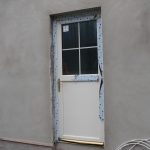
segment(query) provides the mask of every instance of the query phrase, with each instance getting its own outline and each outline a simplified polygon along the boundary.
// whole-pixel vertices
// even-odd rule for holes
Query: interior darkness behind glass
[[[63,60],[61,61],[63,61],[62,64],[63,71],[63,75],[70,75],[79,74],[79,50],[67,50],[62,52],[62,56]]]
[[[83,22],[80,23],[80,46],[83,47],[93,46],[97,46],[97,27],[96,22],[94,19],[93,21],[89,21]]]
[[[78,24],[79,23],[75,23],[67,24],[67,26],[67,30],[63,31],[63,26],[66,26],[66,25],[62,25],[62,71],[63,75],[67,75],[86,74],[97,74],[98,72],[98,60],[97,47],[95,48],[91,48],[91,46],[97,46],[97,28],[96,21],[94,20],[91,21],[81,22],[79,24],[80,27],[78,32]],[[78,48],[76,50],[72,49],[74,48]],[[80,65],[79,62],[79,57],[80,59]],[[65,49],[70,49],[68,50],[63,50]],[[79,42],[79,38],[80,40],[80,45]],[[88,48],[83,48],[83,47],[87,47]],[[80,72],[79,69],[79,65],[80,67]],[[79,32],[80,32],[79,36],[78,33]]]
[[[72,24],[68,24],[68,29],[70,30],[66,32],[63,32],[63,26],[67,26],[67,25],[62,25],[62,47],[63,49],[74,48],[78,48],[79,44],[78,46],[78,23],[70,23]]]
[[[98,65],[97,52],[97,48],[91,48],[87,49],[81,49],[80,53],[81,51],[81,74],[97,74],[98,72]]]

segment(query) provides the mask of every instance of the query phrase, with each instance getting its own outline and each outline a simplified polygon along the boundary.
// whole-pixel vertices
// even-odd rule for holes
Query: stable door
[[[99,93],[101,81],[101,76],[98,63],[97,32],[97,27],[96,20],[92,20],[88,21],[78,22],[61,25],[58,21],[57,23],[57,37],[58,73],[58,112],[59,120],[58,118],[59,128],[59,140],[83,143],[94,144],[99,144],[104,142],[104,125],[103,121],[99,117]]]

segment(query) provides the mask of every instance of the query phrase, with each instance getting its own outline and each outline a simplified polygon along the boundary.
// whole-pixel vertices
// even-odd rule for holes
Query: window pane
[[[79,74],[79,50],[65,50],[67,51],[62,51],[62,62],[63,60],[62,65],[63,71],[63,75],[70,75]]]
[[[97,46],[97,29],[96,22],[95,20],[93,21],[89,21],[80,23],[80,46],[83,47],[93,46]]]
[[[73,24],[63,25],[62,28],[62,47],[63,49],[74,48],[78,48],[78,23],[71,23]]]
[[[83,49],[79,50],[81,51],[81,74],[97,74],[98,72],[98,63],[97,52],[97,48],[91,48],[87,49]]]

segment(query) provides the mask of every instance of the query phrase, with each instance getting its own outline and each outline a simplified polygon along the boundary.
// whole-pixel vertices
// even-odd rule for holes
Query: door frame
[[[102,121],[104,121],[104,82],[103,63],[103,56],[102,37],[102,24],[101,13],[100,8],[95,8],[95,9],[78,12],[70,12],[72,13],[54,15],[53,18],[53,45],[54,63],[54,109],[54,139],[55,141],[59,141],[59,132],[58,111],[58,88],[57,65],[57,34],[60,34],[58,33],[57,32],[57,22],[59,22],[61,24],[65,24],[69,23],[86,21],[91,20],[97,20],[97,34],[98,52],[98,63],[100,71],[101,77],[101,81],[99,89],[99,116]],[[95,80],[97,76],[80,75],[77,76],[76,75],[74,81],[78,81],[89,80],[90,77],[90,80]]]

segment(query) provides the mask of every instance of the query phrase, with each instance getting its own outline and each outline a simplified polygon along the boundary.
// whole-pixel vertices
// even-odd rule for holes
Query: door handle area
[[[59,79],[61,78],[58,78],[58,92],[60,92],[60,82],[71,82],[69,81],[63,81]]]
[[[63,82],[73,82],[75,81],[70,81],[60,80],[60,79],[59,77],[57,83],[58,81],[58,92],[60,92],[60,83]]]
[[[58,78],[58,92],[60,92],[60,78]]]

